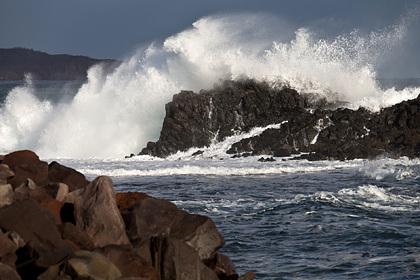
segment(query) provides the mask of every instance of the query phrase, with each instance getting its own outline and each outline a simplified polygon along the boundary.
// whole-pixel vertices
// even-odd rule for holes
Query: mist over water
[[[29,79],[25,85],[13,88],[0,108],[0,154],[16,149],[29,148],[35,150],[43,157],[87,158],[92,157],[106,158],[121,157],[130,153],[137,153],[147,142],[158,138],[164,116],[164,106],[180,89],[197,90],[208,88],[225,79],[251,78],[268,81],[275,86],[289,85],[301,92],[317,93],[331,101],[337,100],[347,102],[349,107],[354,108],[361,106],[374,110],[416,97],[420,92],[420,88],[406,88],[398,90],[394,88],[381,89],[377,82],[376,65],[394,48],[401,48],[400,43],[409,28],[409,19],[404,18],[397,24],[380,31],[362,34],[356,31],[334,38],[322,39],[306,28],[286,30],[287,24],[275,19],[268,19],[262,15],[230,15],[206,17],[194,22],[191,28],[169,37],[162,43],[154,43],[127,59],[111,73],[106,73],[99,64],[89,69],[87,82],[81,86],[70,100],[53,102],[47,98],[40,98]],[[284,24],[282,28],[273,28],[275,23]]]

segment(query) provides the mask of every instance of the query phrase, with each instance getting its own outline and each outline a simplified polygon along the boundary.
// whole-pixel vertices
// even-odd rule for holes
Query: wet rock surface
[[[6,182],[13,182],[15,175],[21,183],[15,188],[8,184],[4,185],[12,194],[6,203],[0,204],[0,272],[12,279],[147,279],[151,280],[170,279],[238,279],[235,269],[227,256],[219,254],[218,250],[224,243],[223,237],[211,219],[206,217],[187,213],[168,201],[151,197],[144,193],[123,193],[115,194],[111,179],[105,176],[100,176],[87,185],[69,191],[69,187],[56,179],[49,181],[48,166],[30,151],[13,153],[4,157],[10,159],[18,155],[19,160],[9,161],[13,175],[9,171],[5,177]],[[31,163],[44,166],[38,169],[31,166]],[[60,165],[60,170],[72,170]],[[42,175],[36,173],[37,169]]]
[[[280,157],[302,154],[299,158],[305,158],[309,160],[371,158],[383,155],[399,157],[399,156],[420,157],[420,97],[374,112],[361,108],[357,110],[342,108],[343,104],[327,102],[314,96],[300,94],[294,90],[286,88],[276,89],[265,83],[251,80],[225,82],[211,90],[203,90],[198,93],[184,91],[174,96],[172,101],[166,105],[166,114],[158,142],[149,142],[139,154],[165,157],[180,151],[208,146],[214,141],[221,141],[229,136],[247,132],[256,127],[265,127],[275,124],[281,124],[280,128],[267,128],[261,134],[239,140],[231,145],[227,152],[233,157],[253,155],[268,155]]]

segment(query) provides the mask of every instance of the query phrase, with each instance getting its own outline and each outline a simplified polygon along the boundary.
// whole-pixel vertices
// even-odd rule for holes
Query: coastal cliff
[[[119,62],[109,59],[96,59],[84,56],[78,56],[63,54],[52,55],[47,53],[23,48],[9,48],[11,49],[0,48],[0,80],[22,80],[25,78],[25,74],[30,73],[36,80],[81,80],[86,79],[86,74],[88,69],[95,64],[102,63],[111,66]]]
[[[353,110],[346,108],[340,103],[331,103],[314,95],[301,94],[290,88],[274,88],[266,83],[252,80],[227,81],[210,90],[203,90],[198,93],[183,91],[173,97],[173,101],[166,105],[166,114],[158,142],[149,142],[139,154],[166,157],[179,151],[186,151],[191,148],[205,148],[213,143],[222,141],[231,136],[246,133],[256,128],[260,128],[262,132],[258,134],[240,138],[229,146],[226,153],[233,157],[253,155],[288,156],[300,154],[299,158],[304,158],[312,160],[335,159],[342,160],[360,158],[372,158],[382,155],[416,157],[420,156],[420,97],[409,101],[405,101],[377,112],[372,112],[364,108]]]

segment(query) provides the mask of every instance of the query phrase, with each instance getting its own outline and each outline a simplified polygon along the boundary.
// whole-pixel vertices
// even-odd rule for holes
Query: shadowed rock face
[[[166,114],[159,140],[155,143],[151,142],[139,153],[161,157],[165,157],[178,151],[185,151],[193,147],[206,147],[214,140],[220,141],[236,133],[248,132],[253,128],[283,123],[280,127],[267,129],[259,135],[241,140],[233,144],[227,152],[233,156],[256,155],[288,156],[300,153],[308,153],[300,157],[312,160],[337,159],[371,158],[381,155],[418,157],[420,153],[420,97],[413,100],[403,102],[375,113],[362,108],[355,110],[339,108],[340,104],[333,104],[309,95],[303,95],[291,89],[274,89],[267,84],[249,80],[244,81],[226,82],[213,89],[196,93],[184,91],[174,96],[173,101],[166,105]]]

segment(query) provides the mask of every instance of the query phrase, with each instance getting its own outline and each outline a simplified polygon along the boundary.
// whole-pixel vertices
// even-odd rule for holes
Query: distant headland
[[[0,48],[0,80],[23,80],[26,73],[30,73],[36,80],[82,80],[86,78],[87,71],[93,64],[104,63],[112,67],[114,65],[118,64],[118,61],[110,59],[97,59],[84,56],[61,54],[54,54],[54,55],[43,52],[25,48]]]

